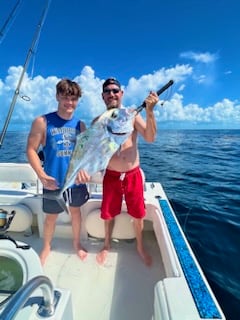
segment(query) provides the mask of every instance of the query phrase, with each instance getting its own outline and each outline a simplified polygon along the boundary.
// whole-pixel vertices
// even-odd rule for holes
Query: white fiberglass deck
[[[147,231],[144,235],[144,239],[146,248],[153,258],[153,265],[150,267],[145,266],[137,253],[135,240],[131,242],[121,241],[112,243],[112,249],[108,256],[106,263],[101,267],[96,260],[96,254],[102,247],[102,242],[94,239],[90,239],[84,243],[85,248],[89,251],[87,259],[83,262],[79,259],[73,250],[71,240],[54,238],[52,251],[44,267],[45,274],[50,277],[56,287],[70,289],[72,296],[74,320],[144,320],[151,319],[153,313],[154,291],[154,287],[157,282],[164,277],[162,263],[159,250],[153,232]],[[42,244],[42,239],[39,239],[37,233],[29,237],[25,237],[21,239],[30,244],[38,253]],[[19,233],[12,236],[16,239],[20,240]]]

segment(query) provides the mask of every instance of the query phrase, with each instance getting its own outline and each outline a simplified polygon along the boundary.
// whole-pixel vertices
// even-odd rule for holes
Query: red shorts
[[[137,167],[125,173],[117,172],[112,170],[106,169],[103,181],[103,199],[101,209],[101,218],[105,220],[112,219],[117,215],[121,213],[122,201],[124,196],[126,204],[128,213],[135,218],[142,219],[145,215],[145,208],[143,186],[143,177],[140,169],[141,168]]]

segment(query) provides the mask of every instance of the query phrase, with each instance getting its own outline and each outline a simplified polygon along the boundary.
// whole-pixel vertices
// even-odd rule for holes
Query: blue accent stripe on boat
[[[208,319],[222,319],[222,318],[212,297],[200,273],[192,256],[189,251],[184,238],[181,233],[178,224],[177,224],[171,208],[166,200],[159,200],[162,211],[164,216],[176,251],[184,273],[199,313],[201,318]]]

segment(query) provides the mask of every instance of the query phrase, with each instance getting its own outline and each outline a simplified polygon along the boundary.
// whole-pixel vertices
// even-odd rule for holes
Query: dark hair
[[[109,78],[105,80],[103,84],[103,91],[104,89],[104,88],[111,84],[115,84],[117,86],[121,89],[121,85],[119,81],[115,78]]]
[[[72,95],[77,97],[80,98],[82,94],[81,88],[80,88],[79,84],[71,80],[67,79],[63,79],[57,83],[56,88],[57,94],[62,94],[68,96],[72,96]]]

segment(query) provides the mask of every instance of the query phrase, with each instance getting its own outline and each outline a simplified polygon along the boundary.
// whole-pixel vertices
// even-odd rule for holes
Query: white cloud
[[[136,106],[142,103],[147,94],[151,90],[156,90],[167,83],[169,79],[174,79],[174,85],[160,96],[160,101],[156,107],[155,112],[157,120],[161,122],[173,121],[174,123],[186,122],[186,126],[192,123],[206,123],[214,126],[223,124],[240,123],[240,106],[237,101],[232,101],[225,99],[210,106],[204,108],[193,102],[186,105],[183,104],[184,98],[182,93],[186,88],[186,81],[193,77],[193,71],[192,66],[188,65],[177,65],[174,67],[166,69],[162,68],[151,74],[144,75],[138,79],[134,78],[130,78],[127,84],[123,87],[124,91],[124,98],[123,103],[127,106]],[[45,78],[39,75],[32,78],[25,74],[20,91],[10,123],[10,130],[17,129],[17,123],[29,128],[33,119],[39,115],[55,110],[58,107],[55,99],[55,86],[60,79],[54,76]],[[95,117],[104,111],[105,107],[101,96],[102,84],[104,80],[96,76],[94,70],[89,66],[85,66],[82,70],[80,74],[73,79],[79,83],[83,91],[83,95],[79,103],[77,114],[80,118],[90,122]],[[0,92],[1,108],[0,129],[2,128],[20,76],[23,67],[9,67],[8,74],[5,79],[0,79]],[[20,97],[24,96],[30,97],[30,101],[26,101]]]
[[[225,122],[239,122],[240,125],[240,104],[236,103],[233,102],[228,99],[223,99],[223,101],[217,103],[208,109],[209,121],[215,122],[216,121],[221,121],[224,119]]]
[[[124,103],[127,105],[137,104],[141,104],[144,100],[149,91],[152,90],[156,91],[166,84],[170,79],[174,79],[174,82],[177,83],[183,81],[192,74],[192,70],[191,66],[187,65],[177,65],[173,68],[165,69],[163,68],[151,74],[144,75],[138,79],[131,77],[125,89],[124,99]],[[164,93],[162,95],[160,98],[167,99],[169,94],[174,90],[170,86],[170,89]]]
[[[83,93],[79,106],[80,108],[79,113],[84,116],[89,116],[93,118],[103,112],[105,109],[101,94],[103,80],[95,76],[95,73],[93,69],[89,66],[85,66],[82,71],[80,75],[75,78],[74,80],[79,83],[82,89]]]
[[[227,99],[224,100],[206,108],[202,108],[196,104],[190,104],[183,106],[183,96],[179,94],[175,93],[172,98],[163,105],[163,108],[158,110],[158,116],[161,121],[184,121],[187,123],[199,123],[214,124],[218,123],[220,126],[224,124],[232,124],[240,123],[240,105]]]
[[[206,64],[215,62],[218,58],[218,55],[216,54],[212,54],[208,52],[202,53],[192,51],[188,51],[180,54],[180,57],[188,59],[193,60],[196,62],[200,62]]]
[[[227,71],[223,74],[227,75],[232,74],[232,71],[230,70]]]
[[[187,52],[181,52],[180,57],[186,59],[191,60],[192,66],[192,79],[198,84],[208,86],[212,86],[216,80],[217,74],[216,75],[216,70],[217,60],[219,59],[219,55],[217,53],[203,52],[185,51]]]

